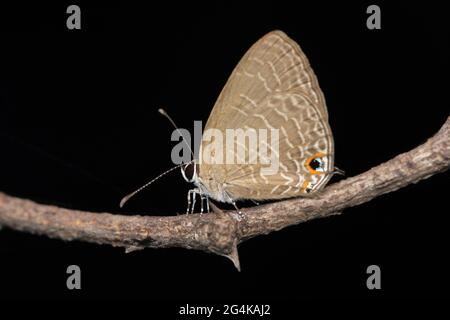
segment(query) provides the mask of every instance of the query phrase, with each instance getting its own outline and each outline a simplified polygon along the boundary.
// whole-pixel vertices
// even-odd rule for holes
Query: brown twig
[[[239,270],[239,261],[237,253],[237,244],[255,236],[265,234],[312,219],[337,214],[346,208],[367,202],[376,197],[429,177],[434,174],[447,170],[450,165],[450,116],[439,132],[422,145],[366,172],[331,185],[313,197],[292,199],[245,209],[246,220],[238,221],[233,211],[201,215],[197,214],[159,217],[155,216],[127,216],[104,213],[96,213],[66,209],[54,206],[38,204],[32,201],[13,197],[0,193],[0,224],[14,229],[66,240],[79,240],[102,244],[124,247],[129,251],[149,247],[156,248],[179,247],[202,250],[222,255],[230,258]]]

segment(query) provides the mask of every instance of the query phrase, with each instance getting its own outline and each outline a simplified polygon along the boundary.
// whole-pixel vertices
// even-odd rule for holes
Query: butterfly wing
[[[331,130],[328,124],[328,116],[324,98],[314,74],[305,55],[297,44],[281,31],[273,31],[262,38],[251,47],[233,71],[218,99],[205,126],[205,131],[211,128],[218,129],[225,134],[226,129],[279,129],[279,173],[267,175],[261,173],[262,164],[215,164],[201,163],[199,167],[199,178],[213,197],[222,187],[232,199],[246,198],[251,199],[273,199],[291,197],[305,192],[321,188],[331,175],[323,173],[333,171],[334,147]],[[318,154],[324,161],[324,172],[316,172],[307,166],[309,161]],[[245,145],[246,151],[250,151],[253,147],[246,140]],[[202,140],[202,149],[206,144]]]

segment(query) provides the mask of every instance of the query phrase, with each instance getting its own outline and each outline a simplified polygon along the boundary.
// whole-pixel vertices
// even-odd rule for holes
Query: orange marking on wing
[[[316,158],[320,158],[325,156],[325,154],[321,152],[319,152],[315,154],[307,159],[304,164],[307,169],[311,175],[320,174],[324,174],[324,172],[314,170],[310,165],[311,161],[315,159]]]
[[[309,186],[310,182],[307,180],[305,180],[302,185],[301,189],[302,190],[300,191],[304,193],[307,187]]]

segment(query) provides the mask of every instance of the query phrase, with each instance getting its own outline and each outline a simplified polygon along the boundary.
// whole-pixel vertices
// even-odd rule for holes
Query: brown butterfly
[[[224,133],[228,129],[242,129],[247,130],[274,129],[279,131],[278,150],[272,150],[278,158],[279,168],[275,174],[263,174],[263,163],[215,163],[213,153],[205,154],[208,149],[208,141],[202,140],[200,150],[201,157],[207,156],[211,161],[207,162],[196,159],[181,166],[183,178],[197,186],[188,193],[188,212],[194,210],[196,193],[208,202],[208,198],[235,205],[237,200],[247,199],[254,200],[274,200],[310,194],[324,187],[334,173],[338,172],[334,167],[334,146],[333,137],[328,121],[328,115],[324,97],[314,73],[305,55],[298,44],[281,31],[274,31],[265,35],[250,48],[233,71],[213,108],[206,125],[204,131],[212,128]],[[244,146],[246,151],[255,151],[250,144],[246,141]]]

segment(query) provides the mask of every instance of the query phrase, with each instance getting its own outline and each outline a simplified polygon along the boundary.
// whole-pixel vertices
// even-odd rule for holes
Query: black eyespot
[[[305,189],[306,193],[310,193],[312,189],[311,188],[307,188]]]
[[[316,158],[310,161],[309,166],[314,170],[318,170],[316,169],[321,168],[322,162],[318,159],[320,158]]]

